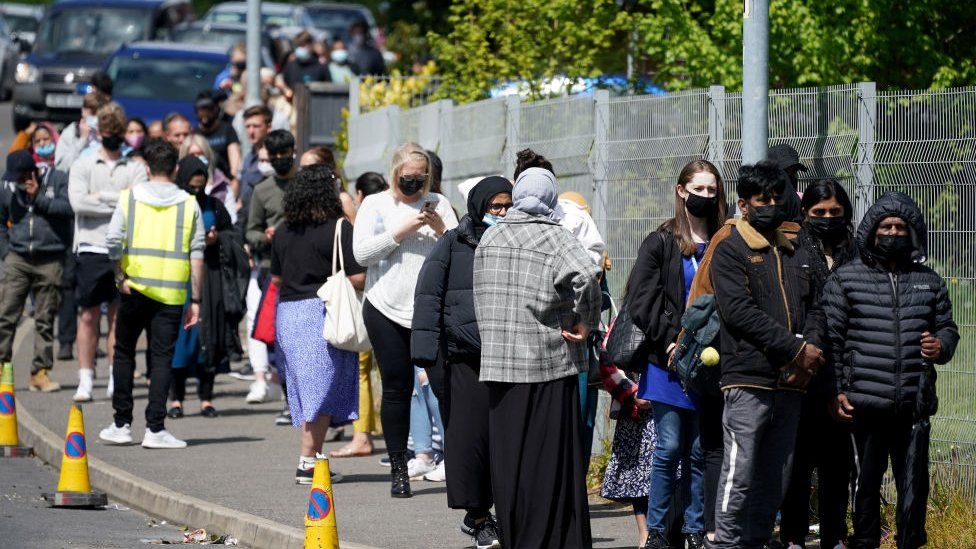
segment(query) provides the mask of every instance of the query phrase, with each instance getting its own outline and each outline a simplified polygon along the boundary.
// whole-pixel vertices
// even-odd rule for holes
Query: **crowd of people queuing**
[[[598,384],[611,393],[616,426],[601,495],[633,506],[639,547],[759,548],[768,546],[779,514],[779,544],[803,548],[809,532],[812,472],[816,470],[821,547],[878,548],[882,478],[890,458],[898,494],[897,547],[911,549],[925,544],[929,419],[936,412],[935,365],[950,361],[959,339],[945,285],[926,265],[926,227],[921,210],[906,194],[890,193],[877,200],[855,228],[853,207],[843,186],[831,179],[810,181],[798,194],[799,172],[807,170],[788,144],[770,148],[769,160],[740,168],[733,211],[719,169],[703,159],[687,163],[674,184],[674,216],[643,239],[625,288],[616,290],[642,340],[631,362],[608,361],[601,313],[610,308],[607,247],[581,194],[560,192],[555,166],[529,149],[519,153],[513,180],[493,175],[461,184],[466,206],[458,211],[441,191],[441,159],[412,142],[394,150],[388,176],[365,172],[348,190],[329,148],[298,149],[294,136],[268,104],[255,105],[228,116],[220,91],[200,94],[195,122],[177,113],[148,126],[111,101],[111,82],[97,77],[76,121],[62,129],[39,123],[23,133],[7,158],[0,198],[0,253],[4,258],[0,304],[0,362],[10,363],[15,330],[28,298],[34,303],[35,349],[29,388],[50,393],[61,388],[50,377],[57,331],[59,359],[79,358],[75,402],[90,402],[103,334],[115,420],[98,435],[109,443],[131,443],[137,339],[146,332],[148,397],[144,448],[185,448],[164,426],[185,415],[187,378],[196,376],[200,416],[216,418],[214,379],[246,352],[248,366],[231,374],[252,381],[246,402],[284,401],[277,423],[300,429],[296,483],[307,484],[329,433],[352,422],[354,437],[332,459],[371,455],[377,422],[371,377],[377,367],[381,381],[379,414],[394,499],[411,497],[411,479],[446,480],[448,505],[466,512],[461,528],[480,547],[590,547],[586,481]],[[374,348],[357,354],[322,337],[328,313],[319,289],[337,275],[363,294],[360,319]],[[714,310],[717,338],[697,362],[718,367],[709,385],[691,385],[681,376],[674,357],[688,336],[690,313]],[[295,57],[278,82],[286,97],[295,81],[328,77],[328,69],[311,65],[315,46],[300,35]],[[217,87],[240,87],[241,61],[232,55],[232,66]],[[847,501],[853,501],[853,532],[847,531]]]

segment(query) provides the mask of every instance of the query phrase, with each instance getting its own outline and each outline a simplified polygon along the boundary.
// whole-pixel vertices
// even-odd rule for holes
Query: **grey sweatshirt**
[[[185,201],[189,195],[171,182],[164,182],[150,181],[135,186],[132,190],[133,195],[136,201],[156,207],[174,206]],[[106,242],[110,259],[117,261],[122,258],[126,236],[126,220],[123,208],[116,208],[107,229]],[[202,219],[202,213],[198,204],[195,200],[193,206],[193,235],[190,246],[190,259],[204,259],[205,237]]]
[[[145,165],[124,157],[113,163],[107,161],[96,151],[80,158],[72,166],[69,174],[68,195],[75,217],[74,251],[87,251],[99,253],[107,253],[105,238],[109,221],[115,212],[120,191],[134,186],[148,180]]]

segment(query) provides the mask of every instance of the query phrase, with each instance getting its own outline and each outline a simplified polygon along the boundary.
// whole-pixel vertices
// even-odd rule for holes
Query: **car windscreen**
[[[206,21],[212,23],[237,24],[242,24],[246,23],[246,12],[232,11],[221,11],[217,10],[212,12],[206,17]],[[276,13],[272,14],[266,13],[262,13],[262,23],[265,27],[274,26],[280,27],[299,26],[300,24],[293,15],[286,13]]]
[[[145,10],[105,8],[93,9],[74,8],[54,10],[42,21],[34,51],[38,53],[64,53],[71,52],[94,53],[111,53],[124,43],[145,38],[150,21],[151,12]]]
[[[356,22],[366,20],[363,13],[358,10],[328,7],[310,7],[306,8],[315,28],[329,31],[334,36],[340,36],[345,37],[351,25]]]
[[[218,73],[226,67],[226,60],[200,59],[153,58],[134,54],[114,57],[106,70],[114,83],[113,95],[121,98],[132,99],[148,99],[162,101],[194,101],[200,91],[212,88]]]
[[[172,42],[219,46],[229,49],[239,43],[246,42],[246,33],[240,32],[198,28],[179,29],[172,34]]]
[[[18,33],[23,32],[36,32],[38,25],[38,20],[32,16],[24,15],[16,15],[9,13],[3,14],[3,18],[8,24],[12,32]]]

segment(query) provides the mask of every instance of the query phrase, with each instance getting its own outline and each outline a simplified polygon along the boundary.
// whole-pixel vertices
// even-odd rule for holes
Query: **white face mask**
[[[275,171],[270,162],[266,161],[259,161],[257,165],[258,170],[262,176],[267,177],[274,175]]]
[[[332,61],[338,64],[344,64],[348,59],[348,50],[336,50],[331,53],[331,57]]]

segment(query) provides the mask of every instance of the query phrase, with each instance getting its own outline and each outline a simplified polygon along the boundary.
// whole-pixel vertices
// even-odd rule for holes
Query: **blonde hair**
[[[421,193],[425,195],[430,191],[431,181],[430,167],[431,165],[430,159],[426,151],[419,145],[412,142],[408,142],[397,147],[394,151],[391,160],[390,178],[389,179],[391,188],[396,185],[402,172],[404,165],[413,161],[422,161],[425,163],[427,172],[425,182]]]
[[[206,138],[199,134],[192,133],[186,137],[180,148],[179,155],[180,160],[189,155],[189,150],[195,145],[200,148],[207,160],[207,166],[209,181],[213,182],[215,167],[215,158],[214,153]]]
[[[109,102],[98,109],[97,114],[99,132],[105,132],[111,135],[124,135],[126,124],[126,117],[123,109],[117,102]]]

